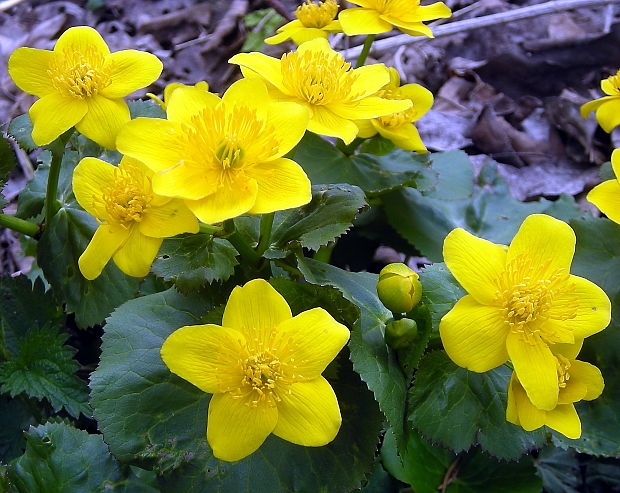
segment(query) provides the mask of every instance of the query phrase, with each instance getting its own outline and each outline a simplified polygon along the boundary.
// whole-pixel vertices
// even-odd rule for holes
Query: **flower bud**
[[[421,299],[422,289],[418,274],[402,263],[393,263],[384,267],[380,272],[377,287],[378,296],[383,304],[394,313],[406,313],[413,309]]]
[[[418,332],[417,323],[413,320],[404,318],[406,319],[394,320],[386,324],[385,335],[385,343],[394,349],[403,349],[411,345],[415,339]]]

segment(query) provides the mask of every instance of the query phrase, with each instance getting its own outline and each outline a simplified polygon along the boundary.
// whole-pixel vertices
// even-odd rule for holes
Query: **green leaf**
[[[157,476],[153,471],[149,471],[134,466],[130,466],[127,475],[109,489],[110,493],[161,493],[157,485]]]
[[[438,337],[438,329],[440,320],[455,304],[459,299],[467,294],[452,275],[444,263],[436,263],[423,268],[420,275],[420,281],[423,287],[422,300],[429,308],[431,315],[433,331]]]
[[[43,219],[42,214],[46,192],[46,186],[49,173],[49,151],[43,151],[39,157],[39,164],[35,170],[33,178],[27,182],[25,186],[21,191],[18,198],[18,207],[16,212],[16,216],[25,219],[37,217],[42,221]],[[42,158],[48,161],[47,163],[41,162]]]
[[[25,440],[23,437],[24,430],[30,426],[36,424],[36,419],[32,416],[31,407],[32,403],[23,398],[13,399],[4,396],[0,396],[0,421],[2,425],[0,428],[0,462],[8,462],[22,454],[25,447]]]
[[[135,119],[139,117],[153,118],[166,119],[166,112],[160,105],[149,99],[147,100],[137,100],[128,102],[131,118]]]
[[[234,269],[238,262],[235,257],[239,254],[227,240],[216,238],[208,234],[195,234],[180,237],[170,238],[165,240],[152,267],[152,271],[158,276],[167,281],[174,281],[178,289],[183,292],[188,292],[195,289],[199,289],[215,281],[225,281],[234,273]]]
[[[421,186],[432,180],[432,174],[426,166],[426,157],[398,149],[388,154],[381,156],[370,154],[356,154],[352,156],[346,156],[326,140],[308,131],[296,148],[292,158],[302,166],[308,175],[312,183],[321,184],[329,184],[346,183],[357,186],[369,195],[374,195],[401,188],[405,186]]]
[[[248,33],[244,42],[240,50],[242,52],[260,51],[263,47],[265,38],[273,34],[277,27],[286,20],[272,8],[255,10],[243,17],[244,24],[249,28],[255,28]]]
[[[74,374],[79,369],[79,365],[73,358],[75,350],[63,344],[68,336],[59,332],[54,328],[32,329],[20,340],[18,356],[8,361],[0,363],[0,391],[15,396],[22,393],[34,398],[48,400],[56,412],[64,409],[77,419],[81,413],[88,417],[91,413],[88,404],[88,390],[85,383]]]
[[[32,151],[38,147],[32,140],[31,136],[33,127],[30,119],[28,113],[25,113],[13,119],[8,126],[7,133],[15,139],[21,148],[27,151]]]
[[[4,136],[0,136],[0,189],[6,182],[9,174],[17,164],[16,156],[8,140]]]
[[[92,435],[62,423],[48,423],[29,430],[26,434],[27,445],[25,453],[10,466],[9,478],[18,493],[51,493],[104,491],[119,478],[120,474],[117,462],[110,454],[101,435]]]
[[[565,451],[549,445],[540,451],[535,463],[538,473],[542,480],[544,491],[550,493],[579,493],[581,480],[580,464],[576,457],[575,452],[571,450]]]
[[[427,354],[419,367],[413,386],[409,392],[409,421],[423,436],[435,442],[439,442],[457,452],[468,449],[477,443],[486,451],[497,458],[515,460],[530,449],[540,447],[544,441],[544,431],[526,432],[519,427],[507,422],[505,416],[507,397],[507,388],[511,373],[507,367],[502,366],[485,373],[478,374],[456,366],[443,351],[437,351]]]
[[[312,201],[306,205],[298,208],[278,212],[275,216],[272,233],[272,242],[276,248],[284,248],[288,242],[297,240],[304,247],[315,250],[347,232],[358,212],[367,205],[363,191],[357,187],[346,185],[321,185],[312,187]]]

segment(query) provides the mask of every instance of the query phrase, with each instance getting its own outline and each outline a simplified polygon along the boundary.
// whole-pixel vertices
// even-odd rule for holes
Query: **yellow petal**
[[[76,26],[68,29],[60,36],[54,47],[54,52],[71,52],[76,51],[85,56],[96,58],[104,57],[110,54],[109,48],[99,33],[94,29],[87,26]]]
[[[202,199],[198,200],[186,200],[186,204],[199,220],[208,224],[212,224],[236,217],[249,211],[255,204],[258,191],[258,185],[255,179],[238,179],[237,181],[221,186],[217,191]]]
[[[520,426],[520,423],[517,405],[516,396],[517,387],[515,387],[516,385],[520,386],[517,381],[513,371],[508,387],[507,395],[507,399],[506,420],[511,423]]]
[[[587,387],[586,383],[573,378],[573,374],[572,372],[573,368],[571,364],[569,371],[570,378],[564,387],[560,387],[558,397],[558,405],[572,404],[572,403],[580,401],[587,395]]]
[[[481,305],[471,296],[464,296],[455,305],[441,320],[439,328],[443,345],[448,355],[457,365],[476,372],[483,372],[493,369],[507,361],[506,340],[508,329],[501,311],[498,307]]]
[[[547,411],[545,421],[546,426],[564,435],[570,439],[578,439],[581,435],[581,425],[579,417],[573,404],[567,404],[563,405],[559,405],[554,409],[550,411]]]
[[[233,289],[224,311],[222,325],[236,329],[251,338],[258,336],[261,341],[261,335],[268,334],[280,324],[292,318],[291,310],[286,301],[269,283],[262,279],[255,279],[247,283],[242,287],[238,286]]]
[[[586,385],[587,391],[583,399],[586,400],[592,400],[597,398],[602,394],[604,387],[604,381],[600,370],[595,366],[586,362],[575,360],[571,362],[569,370],[570,377],[569,384],[574,380],[582,383]]]
[[[418,22],[432,20],[440,18],[449,18],[452,14],[451,9],[442,2],[438,2],[427,6],[419,6],[409,11],[402,19],[407,22]]]
[[[432,38],[434,37],[432,31],[428,26],[421,22],[415,22],[409,23],[401,22],[396,19],[390,19],[399,30],[406,34],[414,36],[421,36],[423,35]]]
[[[506,252],[503,247],[477,237],[459,228],[452,231],[445,237],[443,248],[443,256],[448,269],[465,289],[470,294],[480,303],[489,304],[495,299],[498,286],[498,282],[506,264]]]
[[[275,35],[264,39],[264,43],[272,45],[278,44],[291,39],[292,35],[297,32],[306,29],[298,18],[278,28]]]
[[[36,101],[31,107],[29,111],[29,115],[33,125],[32,138],[36,145],[44,145],[48,144],[75,125],[84,117],[88,110],[88,106],[83,100],[66,97],[56,93],[51,93]]]
[[[390,81],[390,73],[383,64],[373,64],[360,67],[361,68],[354,69],[354,73],[357,77],[353,81],[349,94],[356,97],[357,100],[368,96],[373,95]]]
[[[594,187],[587,195],[587,200],[593,204],[610,219],[616,223],[620,223],[620,184],[617,179],[612,180],[608,180]]]
[[[331,112],[345,119],[368,119],[399,112],[406,110],[412,106],[411,101],[407,99],[399,100],[394,100],[384,99],[377,97],[370,96],[353,103],[334,103],[327,106]]]
[[[114,254],[127,240],[130,233],[128,229],[106,225],[100,225],[96,231],[85,251],[83,252],[78,261],[79,268],[83,276],[88,280],[92,280],[98,277],[107,263]]]
[[[545,411],[540,410],[533,406],[523,388],[519,382],[515,377],[513,372],[513,376],[511,381],[514,398],[519,420],[519,424],[527,431],[532,431],[539,428],[545,424]]]
[[[308,203],[311,199],[311,183],[301,166],[289,159],[283,158],[256,166],[251,169],[251,177],[257,182],[258,188],[255,203],[248,212],[255,214],[260,214],[297,207]]]
[[[300,45],[304,43],[318,38],[327,39],[328,35],[326,28],[319,29],[317,28],[304,28],[291,33],[291,38],[295,44]]]
[[[552,409],[557,405],[558,394],[557,359],[540,339],[535,343],[524,340],[520,333],[509,332],[506,341],[506,347],[518,379],[525,390],[529,399],[536,408],[547,411]]]
[[[413,121],[416,121],[429,111],[434,101],[433,95],[429,90],[418,84],[407,84],[399,88],[399,92],[413,102],[413,110],[416,112]]]
[[[608,97],[603,97],[589,102],[584,104],[580,108],[580,113],[583,119],[588,119],[588,115],[592,112],[596,110],[603,104],[608,101],[613,99],[616,96],[606,96]]]
[[[88,157],[81,160],[75,168],[73,173],[72,184],[73,192],[80,206],[93,216],[99,219],[107,220],[109,217],[102,199],[102,192],[114,181],[114,166],[101,160],[94,158]]]
[[[358,131],[358,127],[351,120],[343,118],[335,114],[323,106],[314,106],[313,113],[307,127],[310,131],[323,135],[337,137],[341,138],[346,144],[351,143],[357,135]]]
[[[310,119],[310,112],[306,106],[293,102],[282,102],[270,104],[267,109],[268,111],[267,121],[272,125],[275,132],[274,136],[279,142],[277,155],[271,157],[275,158],[285,155],[297,145],[304,135]],[[260,141],[260,136],[258,136],[257,143]]]
[[[191,200],[196,200],[204,198],[214,193],[218,190],[219,178],[219,173],[200,165],[190,162],[184,161],[179,164],[167,170],[161,171],[153,176],[152,183],[154,192],[160,195],[171,197],[180,197]]]
[[[359,129],[358,137],[363,138],[369,138],[377,134],[379,125],[378,124],[376,129],[373,123],[374,120],[356,120],[355,123]]]
[[[612,152],[611,161],[613,170],[615,175],[617,179],[620,178],[620,149],[616,149]]]
[[[185,149],[182,138],[184,131],[182,124],[161,119],[145,118],[138,118],[129,122],[124,126],[117,139],[117,147],[120,152],[141,161],[154,171],[166,170],[176,165],[180,161],[179,156],[183,155]]]
[[[40,97],[55,92],[51,79],[48,73],[49,64],[53,60],[54,56],[52,51],[22,47],[15,50],[11,55],[8,61],[8,70],[9,74],[17,86],[24,92]]]
[[[343,31],[346,35],[351,36],[361,34],[376,34],[391,31],[392,27],[390,23],[382,19],[376,10],[361,8],[352,8],[341,11],[338,17]]]
[[[242,398],[234,397],[227,393],[213,395],[209,405],[207,428],[207,439],[215,457],[225,461],[237,461],[246,457],[258,449],[275,427],[278,419],[278,408],[262,404],[257,407],[252,407]]]
[[[350,338],[350,333],[347,327],[337,322],[328,312],[321,308],[315,308],[303,312],[292,318],[286,320],[278,325],[278,330],[284,338],[290,338],[295,349],[296,371],[306,379],[312,379],[320,376],[327,366],[338,354]]]
[[[230,109],[235,105],[244,106],[251,108],[256,111],[258,119],[265,119],[267,116],[267,110],[268,106],[272,101],[269,95],[265,81],[259,78],[252,78],[248,79],[242,79],[232,84],[223,95],[222,100]]]
[[[522,256],[526,258],[528,265],[533,266],[540,279],[548,278],[558,269],[564,269],[568,274],[575,249],[575,234],[571,227],[564,222],[547,215],[539,214],[532,214],[525,219],[511,243],[507,255],[507,263],[518,257]]]
[[[161,347],[161,357],[171,372],[186,380],[205,392],[212,393],[225,392],[235,385],[238,387],[243,378],[242,369],[237,363],[237,357],[239,350],[245,343],[245,339],[241,333],[229,328],[209,324],[182,327],[170,334]]]
[[[427,150],[420,137],[417,128],[411,123],[396,127],[388,127],[378,124],[378,131],[383,137],[389,139],[397,146],[404,150],[413,151],[420,153],[426,153]]]
[[[252,52],[254,53],[243,53],[233,56],[228,63],[240,65],[243,68],[252,71],[284,93],[288,93],[283,84],[281,70],[281,64],[280,60],[268,56],[261,53]],[[241,71],[247,77],[245,69]]]
[[[296,383],[286,388],[287,392],[280,392],[281,401],[278,405],[278,420],[273,432],[277,436],[285,440],[299,445],[316,447],[328,444],[335,438],[339,430],[342,420],[337,399],[332,387],[323,377],[320,376],[314,380]]]
[[[116,252],[113,256],[113,261],[121,271],[130,276],[135,277],[144,277],[150,272],[151,265],[155,258],[163,240],[162,238],[154,238],[143,235],[137,226],[130,227],[130,233],[127,240]]]
[[[575,343],[559,343],[553,344],[550,348],[553,354],[557,355],[561,355],[570,360],[574,360],[579,353],[582,347],[584,342],[583,338],[575,338]]]
[[[620,125],[620,97],[614,96],[611,100],[607,101],[599,107],[596,113],[596,118],[602,128],[609,134],[616,126]]]
[[[605,79],[601,80],[600,86],[602,91],[606,94],[609,95],[617,95],[620,91],[612,81],[616,77],[612,76]]]
[[[76,129],[85,136],[102,146],[108,149],[116,149],[116,137],[120,130],[130,119],[130,114],[126,103],[121,99],[108,99],[102,96],[97,95],[86,99],[88,106],[88,111],[82,120],[76,125]]]
[[[133,50],[125,50],[109,54],[105,60],[103,70],[107,70],[111,78],[111,84],[101,91],[101,95],[110,98],[120,98],[149,85],[159,77],[163,68],[162,62],[155,56],[149,53]]]
[[[172,199],[164,205],[157,207],[152,206],[148,208],[139,224],[140,233],[144,235],[159,238],[171,237],[183,233],[197,233],[199,230],[199,225],[196,218],[181,199]]]
[[[215,94],[196,87],[179,87],[172,92],[167,101],[167,117],[169,120],[191,124],[191,117],[208,108],[212,108],[220,103],[220,98]]]

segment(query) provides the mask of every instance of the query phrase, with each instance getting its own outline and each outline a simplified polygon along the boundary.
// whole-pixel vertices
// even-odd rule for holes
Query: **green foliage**
[[[440,320],[454,305],[458,300],[466,294],[465,290],[461,287],[452,275],[444,263],[437,263],[427,266],[425,266],[420,275],[420,280],[423,286],[422,301],[426,303],[431,314],[432,326],[436,336],[438,336],[438,329]]]
[[[26,434],[26,452],[9,467],[9,478],[17,493],[44,493],[89,492],[102,491],[119,479],[120,474],[117,462],[110,454],[101,435],[91,435],[86,432],[61,423],[48,423],[29,430]]]
[[[29,115],[25,113],[13,119],[8,126],[7,133],[15,139],[21,148],[27,151],[31,151],[38,147],[36,145],[32,140],[31,135],[33,127]]]
[[[443,351],[436,351],[427,355],[421,363],[415,378],[414,384],[409,393],[409,421],[423,436],[435,442],[439,442],[457,452],[469,449],[473,445],[478,444],[486,451],[497,458],[513,460],[530,450],[541,446],[544,441],[544,431],[526,432],[519,427],[507,422],[505,416],[507,397],[507,388],[511,373],[509,369],[503,366],[482,374],[478,374],[456,366]]]
[[[2,425],[0,428],[0,462],[8,463],[11,460],[22,454],[25,445],[25,441],[23,437],[23,432],[28,426],[36,424],[36,420],[32,415],[33,406],[36,410],[36,405],[24,398],[12,399],[0,395],[0,422]],[[0,491],[4,491],[1,487]]]
[[[272,8],[255,10],[243,16],[243,21],[246,27],[252,29],[247,34],[246,38],[240,50],[242,52],[260,51],[264,44],[264,39],[272,34],[285,20],[285,19]]]
[[[537,473],[542,479],[544,490],[549,493],[578,493],[580,482],[580,466],[575,453],[572,451],[566,451],[553,447],[546,447],[540,451],[535,463]]]

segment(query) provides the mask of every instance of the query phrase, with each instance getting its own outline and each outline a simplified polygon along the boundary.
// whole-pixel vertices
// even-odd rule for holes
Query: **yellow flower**
[[[616,126],[620,125],[620,69],[616,74],[601,81],[601,89],[607,96],[595,100],[582,105],[580,111],[582,117],[586,120],[592,111],[596,111],[596,118],[601,127],[609,134]]]
[[[570,267],[575,247],[574,231],[566,223],[545,215],[531,215],[524,221],[509,247],[498,245],[476,237],[461,229],[454,229],[445,239],[443,251],[445,261],[450,271],[469,294],[459,300],[440,322],[440,334],[447,353],[456,364],[476,372],[485,372],[498,366],[511,359],[518,378],[533,405],[539,409],[550,412],[558,404],[557,363],[551,349],[555,344],[573,344],[604,329],[609,324],[611,308],[609,298],[599,287],[587,280],[570,274]]]
[[[410,100],[395,101],[380,98],[374,95],[379,89],[389,82],[389,73],[384,65],[378,64],[352,69],[340,54],[331,49],[327,40],[318,38],[302,44],[297,51],[286,54],[279,60],[260,53],[245,53],[235,55],[229,62],[241,65],[243,74],[247,77],[260,77],[269,83],[272,94],[278,99],[290,101],[309,110],[311,114],[307,129],[315,133],[342,138],[345,143],[349,143],[357,136],[359,129],[353,120],[373,118],[405,110],[411,106]]]
[[[527,395],[517,376],[513,373],[508,389],[508,403],[506,413],[506,420],[521,427],[527,431],[532,431],[544,425],[572,439],[578,439],[581,435],[581,423],[573,403],[583,400],[593,400],[600,396],[604,387],[604,382],[600,371],[597,367],[586,362],[575,360],[576,354],[571,357],[567,357],[561,354],[555,355],[557,372],[558,401],[557,406],[550,410],[542,410],[535,407]]]
[[[422,286],[419,280],[419,275],[403,263],[391,263],[381,269],[376,289],[381,302],[391,311],[395,313],[406,313],[412,310],[420,301],[422,294]]]
[[[616,179],[612,180],[608,180],[594,187],[587,195],[587,200],[592,203],[611,220],[620,224],[620,183],[617,178],[620,177],[620,149],[615,149],[612,154],[611,160],[613,169]]]
[[[376,34],[391,31],[393,25],[404,33],[416,36],[425,35],[433,38],[432,30],[422,22],[439,18],[447,18],[451,16],[451,11],[442,1],[428,6],[421,6],[419,0],[351,0],[351,2],[362,7],[343,10],[339,16],[343,32],[349,36],[361,34]]]
[[[73,126],[86,137],[109,149],[115,149],[115,139],[119,130],[130,118],[128,107],[121,98],[148,85],[158,78],[162,70],[162,64],[154,55],[133,50],[127,50],[111,53],[98,32],[88,26],[72,27],[61,35],[52,51],[20,47],[11,56],[8,63],[9,73],[19,88],[40,98],[30,107],[29,114],[33,124],[32,139],[38,145],[48,144]]]
[[[159,97],[152,93],[147,93],[146,95],[163,109],[166,110],[168,102],[170,98],[172,93],[177,89],[183,87],[194,87],[203,91],[208,92],[209,88],[207,81],[200,81],[193,86],[189,86],[185,84],[176,82],[168,84],[165,88],[163,95],[163,100],[159,98]]]
[[[206,223],[215,223],[246,213],[259,214],[300,206],[311,201],[311,185],[303,169],[295,162],[282,156],[290,151],[302,138],[308,121],[308,110],[291,103],[277,103],[270,99],[263,81],[246,79],[233,83],[221,99],[216,95],[197,88],[187,87],[176,89],[170,97],[167,108],[168,120],[139,118],[128,123],[118,137],[118,147],[121,152],[142,161],[156,173],[153,179],[153,190],[160,195],[183,198],[186,204],[199,219]]]
[[[284,42],[291,39],[298,45],[310,40],[317,38],[323,38],[327,39],[329,31],[333,33],[342,31],[339,22],[335,18],[338,11],[338,4],[333,0],[321,0],[317,3],[311,0],[305,0],[296,10],[295,14],[297,19],[282,26],[276,32],[277,34],[264,40],[268,44],[276,44]]]
[[[168,337],[161,348],[162,359],[172,372],[206,392],[213,393],[209,406],[207,428],[207,439],[216,458],[228,461],[240,460],[257,450],[270,433],[290,442],[305,446],[323,446],[334,439],[342,422],[336,395],[321,374],[350,338],[349,330],[337,322],[323,308],[314,308],[292,317],[290,308],[282,296],[265,280],[257,279],[234,289],[225,308],[222,325],[202,325],[181,327]]]
[[[368,138],[378,133],[385,138],[390,140],[397,146],[405,150],[426,154],[427,150],[422,141],[416,128],[413,123],[423,116],[431,107],[433,103],[433,94],[419,84],[407,84],[400,87],[400,77],[395,69],[389,67],[390,77],[390,83],[383,87],[376,95],[381,98],[393,100],[410,100],[414,106],[409,109],[392,114],[369,120],[356,121],[360,129],[359,137]]]
[[[146,276],[164,238],[186,232],[197,233],[199,228],[197,220],[182,201],[159,196],[153,193],[151,185],[152,172],[138,161],[125,157],[117,167],[95,158],[83,158],[73,172],[73,191],[78,202],[86,211],[97,219],[99,226],[88,246],[79,259],[79,268],[86,279],[93,280],[99,275],[111,257],[119,269],[128,275],[136,277]]]

